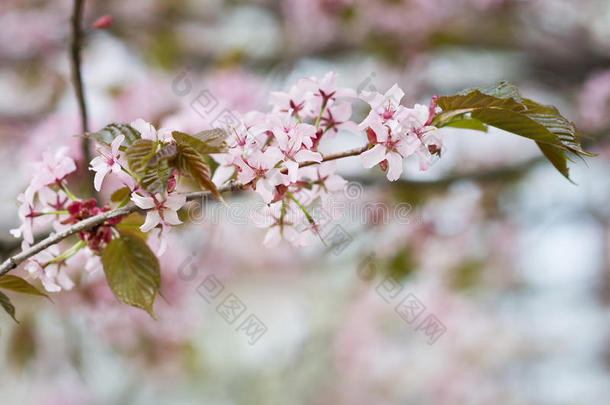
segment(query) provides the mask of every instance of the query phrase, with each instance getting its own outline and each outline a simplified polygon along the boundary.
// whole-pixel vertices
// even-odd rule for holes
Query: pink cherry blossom
[[[279,169],[275,168],[276,164],[282,160],[282,153],[276,148],[269,148],[264,152],[256,152],[246,158],[242,158],[236,162],[239,167],[239,171],[237,174],[237,178],[241,183],[246,184],[251,183],[256,191],[263,199],[267,203],[273,199],[273,191],[277,185],[285,183]]]
[[[17,228],[9,230],[14,237],[18,238],[22,237],[30,244],[34,243],[33,230],[33,223],[37,213],[34,208],[33,204],[27,201],[23,193],[16,198],[21,204],[18,210],[18,216],[22,224]]]
[[[277,148],[281,153],[284,166],[288,169],[288,175],[291,182],[296,182],[298,175],[299,163],[311,161],[319,162],[323,159],[320,153],[303,148],[304,145],[312,146],[312,139],[316,130],[312,125],[306,124],[297,124],[291,127],[282,126],[273,128],[273,133],[278,144]]]
[[[41,162],[34,163],[33,168],[33,177],[25,192],[25,197],[28,202],[32,203],[36,193],[43,188],[49,185],[56,184],[62,180],[69,174],[76,170],[76,165],[73,159],[66,155],[68,148],[63,146],[53,154],[50,150],[46,150],[43,154],[43,158]]]
[[[142,139],[153,140],[151,141],[167,142],[172,140],[171,134],[171,130],[168,128],[161,128],[157,130],[152,124],[142,119],[138,119],[130,123],[130,125],[139,132],[140,132]]]
[[[384,95],[377,92],[367,92],[363,91],[360,95],[360,98],[366,102],[371,106],[371,112],[369,113],[369,117],[376,114],[380,116],[384,122],[392,118],[397,119],[403,108],[399,103],[404,95],[404,91],[395,83]],[[364,120],[367,122],[368,117]]]
[[[181,194],[177,194],[162,196],[159,192],[153,196],[144,196],[134,193],[131,197],[132,201],[140,208],[147,210],[146,221],[139,229],[146,233],[161,223],[162,226],[178,225],[182,223],[179,219],[177,212],[186,202],[186,197]]]
[[[326,131],[330,131],[330,133],[335,134],[340,130],[345,130],[357,133],[359,132],[359,126],[354,122],[350,120],[352,113],[352,103],[338,103],[340,104],[335,104],[326,108],[321,118],[321,125]]]
[[[388,165],[387,178],[391,181],[397,180],[403,172],[403,158],[415,152],[419,144],[411,141],[404,133],[398,132],[402,129],[395,125],[395,132],[389,126],[382,124],[380,116],[374,115],[368,117],[368,123],[372,126],[368,127],[375,133],[377,143],[370,149],[362,153],[361,157],[364,168],[370,168],[387,159]]]
[[[278,245],[283,238],[296,246],[306,246],[308,237],[304,232],[297,231],[296,226],[302,223],[305,218],[301,210],[295,209],[289,203],[283,202],[277,202],[268,205],[260,212],[256,212],[251,215],[252,222],[258,227],[268,229],[263,242],[266,247],[274,247]]]
[[[109,172],[114,173],[120,176],[124,176],[131,177],[124,173],[119,160],[120,156],[119,149],[125,138],[125,135],[120,135],[112,141],[110,151],[99,150],[100,155],[92,159],[90,169],[96,172],[94,179],[94,186],[97,191],[100,191],[104,178]]]
[[[439,132],[436,127],[427,125],[430,119],[432,113],[429,107],[421,104],[415,104],[413,108],[406,108],[404,116],[401,123],[407,131],[405,135],[409,141],[409,145],[417,145],[414,151],[417,155],[419,160],[419,166],[420,170],[426,170],[429,168],[433,154],[441,155],[442,139]]]
[[[323,163],[302,168],[301,173],[302,177],[309,180],[312,184],[312,190],[303,190],[303,192],[309,192],[308,200],[312,201],[319,196],[325,204],[331,195],[337,192],[343,191],[347,182],[346,180],[336,173],[337,164],[335,160]]]
[[[273,107],[273,112],[290,113],[291,116],[298,117],[302,115],[302,113],[306,112],[307,94],[313,91],[314,87],[310,86],[295,85],[287,92],[270,92],[270,103]]]
[[[356,98],[357,96],[356,92],[352,89],[338,87],[336,83],[337,73],[335,72],[329,72],[318,82],[316,78],[302,79],[304,83],[302,86],[308,86],[314,89],[313,94],[318,98],[320,102],[326,101],[327,102],[337,100],[335,99],[343,97],[352,98]]]
[[[21,222],[19,227],[9,230],[14,237],[19,238],[23,237],[24,241],[31,245],[34,241],[34,232],[36,228],[41,228],[53,221],[54,217],[50,215],[42,215],[43,213],[57,210],[63,208],[63,204],[59,207],[55,207],[46,199],[50,199],[50,195],[56,196],[56,201],[65,203],[67,199],[63,193],[56,193],[44,187],[39,194],[44,195],[45,199],[40,199],[34,202],[29,202],[26,198],[24,193],[19,194],[17,200],[21,203],[18,210],[18,216]]]
[[[53,263],[49,263],[59,255],[59,249],[57,245],[54,245],[42,251],[28,260],[24,267],[31,277],[38,279],[41,281],[45,289],[49,292],[60,292],[62,289],[69,290],[73,288],[74,284],[70,278],[62,270],[59,262]]]

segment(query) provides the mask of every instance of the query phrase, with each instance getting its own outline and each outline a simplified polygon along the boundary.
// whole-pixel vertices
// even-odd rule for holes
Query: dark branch
[[[89,132],[87,106],[84,91],[81,68],[81,50],[83,38],[83,34],[81,26],[85,0],[74,0],[73,13],[71,17],[71,24],[70,57],[73,86],[78,105],[82,132]],[[96,195],[92,187],[93,181],[93,174],[88,169],[88,164],[91,159],[89,139],[82,137],[82,163],[86,174],[87,182],[91,189],[92,195]]]

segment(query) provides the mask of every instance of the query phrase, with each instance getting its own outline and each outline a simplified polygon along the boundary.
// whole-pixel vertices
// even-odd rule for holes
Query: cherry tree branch
[[[325,155],[322,159],[322,162],[335,160],[347,157],[359,155],[364,152],[368,149],[368,144],[362,147],[357,148],[343,152],[332,154]],[[300,164],[299,167],[304,167],[316,164],[319,162],[311,161],[313,162],[305,162]]]
[[[51,234],[41,241],[24,250],[19,253],[8,258],[0,266],[0,276],[7,273],[29,258],[49,247],[58,243],[72,235],[98,226],[109,220],[127,215],[140,209],[134,204],[130,203],[123,207],[104,212],[100,214],[85,219],[56,234]],[[367,146],[339,153],[331,154],[324,156],[322,161],[328,161],[353,156],[357,156],[366,150]],[[234,181],[218,189],[219,192],[233,192],[242,190],[250,184],[245,185]],[[206,198],[212,194],[208,191],[198,191],[184,194],[189,202],[196,199]],[[319,162],[305,162],[300,164],[300,167],[310,166]]]
[[[81,26],[81,22],[84,9],[84,4],[85,0],[74,0],[73,11],[71,18],[70,58],[71,69],[73,86],[78,105],[82,132],[89,132],[87,106],[84,91],[81,68],[81,50],[83,38],[83,34]],[[93,184],[93,174],[88,169],[88,164],[91,159],[90,148],[90,139],[83,137],[81,146],[82,152],[82,158],[88,180],[88,184]],[[95,191],[92,186],[90,190],[94,195]]]

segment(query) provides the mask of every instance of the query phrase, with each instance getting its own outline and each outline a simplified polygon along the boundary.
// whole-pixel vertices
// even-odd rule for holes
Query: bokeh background
[[[187,131],[201,129],[203,119],[190,105],[206,90],[222,107],[241,111],[266,108],[268,90],[285,90],[299,77],[338,71],[340,85],[383,92],[396,82],[407,92],[405,103],[427,102],[432,94],[451,94],[464,88],[509,79],[528,97],[556,106],[584,132],[586,149],[600,156],[572,166],[573,185],[544,161],[532,141],[499,131],[445,130],[445,155],[424,174],[411,161],[400,182],[388,183],[380,170],[364,171],[356,157],[343,160],[338,166],[352,187],[337,199],[349,211],[339,223],[349,242],[339,250],[316,245],[300,250],[287,245],[271,250],[262,247],[264,232],[251,224],[247,213],[258,197],[242,193],[228,200],[232,210],[210,203],[202,207],[196,225],[178,228],[163,259],[163,298],[156,303],[157,321],[114,300],[101,274],[86,275],[78,265],[71,269],[77,288],[53,296],[53,301],[12,295],[20,325],[0,314],[0,397],[5,404],[493,404],[563,405],[607,402],[610,393],[610,2],[606,0],[265,0],[87,1],[84,15],[83,72],[92,129],[140,118]],[[70,79],[68,50],[72,1],[7,0],[0,5],[0,169],[2,174],[0,250],[3,258],[19,246],[7,231],[17,225],[16,195],[28,184],[30,165],[45,149],[68,145],[75,160],[81,158],[78,111]],[[253,345],[237,323],[228,324],[215,309],[222,297],[233,292],[268,329]],[[420,318],[409,324],[398,315],[394,308],[409,292],[426,308]],[[225,285],[223,296],[210,303],[197,291],[210,274]],[[337,152],[364,143],[354,135],[342,134],[324,148]],[[445,332],[433,339],[418,324],[433,315]],[[389,279],[398,281],[403,289],[394,299],[382,294]],[[113,23],[103,30],[89,28],[102,15],[112,15]],[[400,220],[391,214],[400,206]]]

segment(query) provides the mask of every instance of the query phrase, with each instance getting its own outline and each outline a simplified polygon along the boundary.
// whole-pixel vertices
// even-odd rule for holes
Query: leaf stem
[[[49,215],[59,215],[68,214],[70,213],[66,210],[57,210],[59,211],[55,211],[41,212],[36,214],[36,216]]]
[[[322,103],[320,111],[317,118],[315,122],[315,126],[317,130],[318,129],[324,111],[325,111],[327,103],[327,99],[325,98]]]
[[[73,201],[79,200],[78,199],[68,188],[66,184],[63,181],[59,184],[62,191]]]
[[[80,240],[71,247],[58,256],[47,262],[44,266],[60,261],[64,261],[73,256],[81,249],[86,246],[86,242],[81,240]]]

